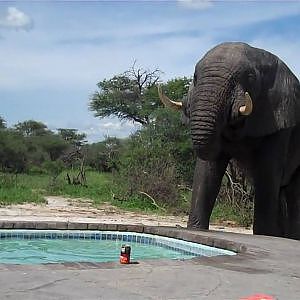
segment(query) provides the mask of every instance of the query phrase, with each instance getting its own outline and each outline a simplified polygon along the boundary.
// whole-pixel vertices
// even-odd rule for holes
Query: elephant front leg
[[[276,236],[284,236],[285,228],[281,211],[280,202],[280,191],[279,187],[280,181],[275,180],[275,178],[261,178],[261,181],[255,184],[256,185],[255,190],[254,220],[253,225],[253,234]]]
[[[220,189],[222,179],[226,169],[229,159],[225,158],[220,159],[215,161],[205,161],[197,158],[196,166],[194,175],[193,184],[192,200],[188,223],[187,227],[190,228],[205,229],[209,229],[209,221],[215,201]]]
[[[293,176],[293,178],[286,189],[287,203],[288,218],[287,223],[288,224],[287,237],[300,240],[300,168],[298,168]]]
[[[282,186],[282,182],[284,174],[284,166],[286,165],[287,149],[289,134],[282,135],[286,132],[283,131],[283,133],[272,136],[264,143],[264,147],[256,152],[254,158],[254,172],[253,176],[255,189],[255,194],[254,217],[253,230],[254,234],[277,236],[284,236],[286,229],[286,208],[284,204],[286,203],[286,197],[285,192]]]

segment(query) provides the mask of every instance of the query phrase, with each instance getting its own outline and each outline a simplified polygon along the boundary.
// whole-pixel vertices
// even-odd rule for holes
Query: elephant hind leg
[[[300,168],[298,168],[294,174],[290,183],[289,184],[286,189],[287,207],[287,237],[295,239],[300,240]]]
[[[286,187],[282,187],[280,190],[279,203],[279,214],[278,218],[279,226],[281,230],[281,234],[278,236],[286,237],[288,236],[289,228],[288,216],[287,197]]]

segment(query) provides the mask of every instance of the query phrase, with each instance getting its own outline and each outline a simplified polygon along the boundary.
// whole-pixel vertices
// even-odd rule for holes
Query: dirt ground
[[[93,222],[128,224],[138,224],[160,226],[179,226],[186,227],[187,217],[185,216],[178,216],[158,215],[124,211],[108,203],[104,203],[96,208],[93,206],[91,201],[87,199],[74,199],[54,196],[46,197],[47,203],[45,204],[25,204],[0,207],[0,220],[20,220],[24,221],[31,220],[36,221],[40,220],[59,221]],[[244,233],[251,234],[253,230],[236,226],[229,222],[224,224],[215,224],[210,226],[210,229],[222,231]]]

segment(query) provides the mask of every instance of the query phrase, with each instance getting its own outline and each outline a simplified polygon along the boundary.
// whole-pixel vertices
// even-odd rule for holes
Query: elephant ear
[[[252,116],[250,116],[246,123],[246,135],[256,137],[271,134],[279,130],[293,127],[300,122],[300,85],[298,80],[285,63],[275,56],[269,53],[273,58],[273,63],[275,57],[275,64],[267,66],[263,66],[260,73],[263,75],[261,90],[254,104],[255,109]]]

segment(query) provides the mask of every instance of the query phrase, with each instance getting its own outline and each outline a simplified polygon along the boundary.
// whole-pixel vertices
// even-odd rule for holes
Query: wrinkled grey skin
[[[266,51],[252,47],[243,43],[224,43],[210,50],[197,64],[195,68],[194,79],[189,91],[187,99],[183,104],[184,117],[190,122],[192,140],[197,156],[197,160],[194,177],[191,209],[188,224],[188,228],[208,229],[210,216],[229,160],[234,158],[249,171],[253,179],[255,191],[254,233],[275,236],[282,236],[300,239],[300,86],[298,80],[284,63],[276,56]],[[239,112],[239,108],[245,104],[244,92],[249,92],[253,103],[253,112],[248,116],[242,116]]]

